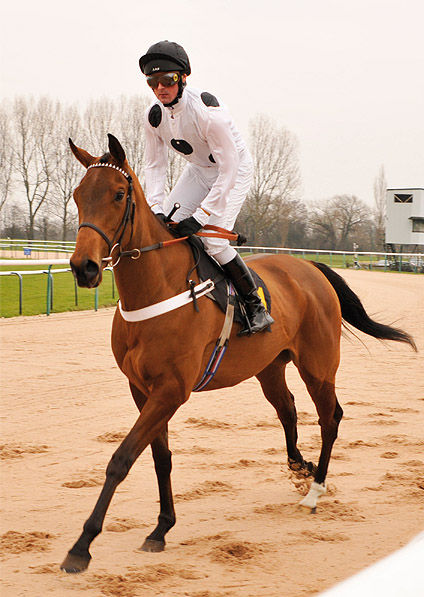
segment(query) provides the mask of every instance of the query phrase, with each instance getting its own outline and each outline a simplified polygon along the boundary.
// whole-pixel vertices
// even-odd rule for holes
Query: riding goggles
[[[150,75],[146,77],[147,83],[151,88],[156,89],[160,82],[163,87],[170,87],[174,85],[179,81],[180,77],[179,73],[173,72],[169,72],[167,73]]]

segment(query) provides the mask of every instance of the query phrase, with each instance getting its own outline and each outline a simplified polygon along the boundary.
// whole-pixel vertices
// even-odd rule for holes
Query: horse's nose
[[[73,273],[76,279],[79,286],[91,288],[99,285],[100,281],[101,281],[99,265],[95,262],[91,260],[86,258],[79,264],[78,264],[71,259],[70,264]]]

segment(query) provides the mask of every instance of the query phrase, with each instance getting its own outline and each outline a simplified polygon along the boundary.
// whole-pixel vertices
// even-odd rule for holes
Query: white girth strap
[[[165,300],[138,310],[128,311],[124,311],[119,300],[118,304],[120,313],[124,320],[130,322],[138,322],[152,318],[168,312],[190,303],[193,301],[192,291],[188,290],[180,294]],[[195,286],[193,290],[195,294],[196,298],[198,298],[212,291],[214,287],[214,282],[210,279]]]

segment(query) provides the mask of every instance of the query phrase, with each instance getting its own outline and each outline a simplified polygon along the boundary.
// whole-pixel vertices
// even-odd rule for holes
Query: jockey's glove
[[[168,223],[168,219],[166,215],[163,213],[155,213],[155,216],[162,222],[166,224]]]
[[[202,225],[192,216],[182,220],[176,225],[174,229],[182,236],[189,236],[193,235],[201,229]]]

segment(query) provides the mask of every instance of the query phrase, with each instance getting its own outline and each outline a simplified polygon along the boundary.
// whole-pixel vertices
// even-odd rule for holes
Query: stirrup
[[[271,331],[270,327],[274,322],[274,320],[268,312],[265,310],[256,314],[250,319],[246,314],[246,325],[237,335],[241,337],[244,336],[249,336],[253,334],[265,331]],[[264,321],[260,322],[255,321],[260,315]]]

